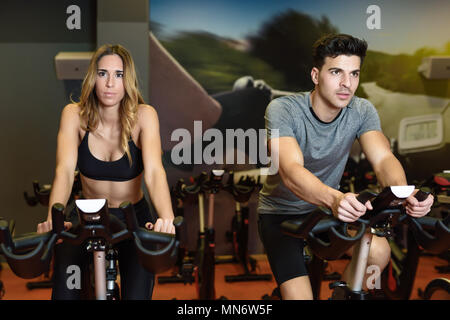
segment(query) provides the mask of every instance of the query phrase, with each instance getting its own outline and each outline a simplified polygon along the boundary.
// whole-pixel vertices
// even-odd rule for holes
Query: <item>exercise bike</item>
[[[355,245],[354,252],[352,258],[353,264],[352,277],[349,282],[339,281],[330,284],[330,289],[334,290],[331,299],[346,300],[364,300],[372,298],[369,292],[363,290],[363,281],[367,268],[367,259],[373,234],[380,236],[390,236],[394,223],[407,223],[419,244],[430,251],[437,252],[448,249],[450,242],[450,234],[447,221],[426,217],[416,219],[406,215],[403,210],[403,202],[414,191],[414,186],[404,186],[400,187],[387,187],[379,194],[368,191],[362,193],[356,198],[363,204],[368,200],[372,201],[373,210],[370,210],[353,224],[344,223],[333,217],[332,213],[327,208],[320,208],[300,219],[282,222],[283,232],[291,236],[304,239],[315,256],[323,260],[334,260],[339,258],[346,250]],[[423,231],[425,225],[433,224],[435,231],[434,235],[426,235]],[[312,283],[314,298],[318,299],[320,291],[320,282]],[[414,196],[420,201],[424,200],[429,194],[420,191]],[[354,236],[348,234],[349,228],[357,228]]]
[[[195,282],[196,286],[197,294],[199,300],[213,300],[216,298],[215,287],[215,266],[216,262],[215,251],[215,235],[213,226],[214,220],[214,197],[222,187],[221,181],[225,170],[212,170],[209,176],[206,172],[202,172],[198,177],[194,178],[192,185],[186,185],[183,179],[179,180],[173,190],[173,194],[181,201],[192,200],[196,198],[198,202],[199,230],[197,244],[197,249],[192,260],[185,256],[178,259],[178,273],[173,276],[159,278],[160,283],[172,283],[177,282],[190,283]],[[207,225],[205,221],[204,199],[206,193],[209,199],[208,216]]]
[[[59,239],[75,245],[82,245],[87,251],[92,253],[94,264],[95,296],[96,300],[118,299],[114,284],[116,279],[107,277],[107,273],[112,272],[111,267],[116,268],[115,262],[106,269],[106,252],[122,241],[132,240],[137,251],[140,263],[149,271],[156,274],[171,268],[175,263],[179,244],[174,235],[146,230],[138,226],[133,206],[130,202],[125,202],[120,205],[126,220],[125,224],[114,216],[108,214],[107,199],[97,199],[93,200],[75,200],[80,223],[69,231],[64,231],[64,206],[60,204],[53,205],[51,210],[52,220],[52,228],[50,232],[40,234],[32,233],[12,238],[8,225],[6,220],[0,221],[0,249],[11,269],[18,276],[25,279],[35,278],[48,270],[53,253],[54,246]],[[175,217],[174,222],[177,232],[183,221],[183,217]],[[150,246],[156,246],[156,249],[149,249]]]
[[[247,204],[252,194],[257,186],[257,183],[254,178],[241,176],[237,184],[234,181],[234,172],[230,170],[227,183],[222,188],[231,194],[235,202],[235,214],[233,217],[231,227],[231,231],[227,233],[227,237],[232,244],[233,250],[233,262],[237,262],[241,264],[244,270],[244,274],[232,275],[225,275],[225,281],[228,282],[255,281],[270,281],[272,278],[271,274],[258,274],[254,273],[256,268],[256,260],[249,255],[248,250],[249,209]]]
[[[448,261],[446,265],[434,266],[439,273],[445,274],[449,272],[450,250],[448,249],[439,253],[427,251],[419,245],[412,232],[411,228],[401,225],[397,231],[398,236],[389,240],[392,254],[390,262],[388,266],[384,271],[381,278],[384,295],[390,299],[408,299],[411,295],[419,258],[424,255],[431,256],[436,256]],[[435,201],[430,212],[426,218],[435,217],[442,220],[444,224],[449,219],[450,189],[450,172],[442,172],[431,176],[423,181],[415,181],[424,189],[431,190],[435,197]],[[442,277],[431,280],[424,289],[418,288],[418,297],[426,300],[433,299],[450,299],[450,283],[448,278]],[[434,224],[429,222],[421,232],[426,237],[430,238],[436,230]]]
[[[198,193],[199,197],[199,212],[200,224],[198,250],[195,259],[197,284],[198,282],[198,296],[200,300],[216,300],[215,281],[215,266],[216,262],[215,249],[214,211],[215,196],[222,187],[222,181],[224,170],[212,170],[208,179],[203,181],[203,182],[200,186],[201,191]],[[204,218],[204,207],[201,203],[203,200],[202,193],[208,193],[208,220],[206,225],[205,223]],[[226,299],[222,295],[219,299]]]
[[[25,200],[28,205],[33,207],[39,204],[45,207],[48,207],[51,190],[52,185],[48,184],[41,185],[37,179],[32,182],[33,192],[34,195],[30,196],[25,190],[23,194]],[[32,281],[25,283],[28,290],[40,289],[45,288],[53,288],[53,283],[50,274],[50,270],[47,270],[44,274],[44,280],[38,281]],[[72,186],[72,190],[67,204],[72,204],[74,200],[81,198],[81,191],[82,189],[79,171],[75,171],[74,176],[74,182]]]
[[[8,223],[8,227],[10,234],[14,234],[15,230],[15,220],[11,219]],[[0,300],[2,300],[2,299],[5,294],[6,290],[3,282],[0,280]],[[0,276],[1,276],[2,268],[3,268],[2,264],[0,264]],[[0,221],[4,220],[1,216],[0,218]],[[1,277],[0,278],[1,279]]]

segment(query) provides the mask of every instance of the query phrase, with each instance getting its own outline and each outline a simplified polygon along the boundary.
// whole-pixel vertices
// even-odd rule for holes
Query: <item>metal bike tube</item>
[[[204,200],[203,193],[198,193],[198,197],[199,213],[199,221],[200,229],[199,231],[201,234],[204,233],[204,229],[205,225],[204,220]]]
[[[371,244],[373,235],[369,232],[364,234],[359,243],[356,244],[353,251],[351,264],[352,268],[352,276],[349,281],[348,286],[351,291],[356,292],[362,291],[363,285],[363,280],[366,273],[367,263]]]
[[[213,220],[214,218],[214,207],[215,197],[214,193],[210,193],[209,196],[209,201],[208,206],[209,204],[208,213],[208,228],[211,229],[213,228],[214,224]]]
[[[99,300],[106,300],[106,278],[105,255],[105,251],[93,251],[94,264],[95,278],[95,283],[96,299]]]

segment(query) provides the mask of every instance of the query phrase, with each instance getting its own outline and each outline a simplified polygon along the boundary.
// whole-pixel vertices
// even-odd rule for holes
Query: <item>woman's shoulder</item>
[[[138,107],[138,114],[145,113],[143,114],[152,113],[156,113],[156,109],[152,106],[147,104],[139,104]]]
[[[63,109],[62,114],[68,116],[72,117],[79,116],[80,110],[80,109],[79,105],[74,103],[69,103],[71,104],[67,104]]]
[[[158,117],[156,109],[152,106],[147,104],[139,104],[138,107],[137,116],[139,124],[140,123],[145,123],[154,121],[158,121]]]
[[[65,106],[62,111],[61,115],[60,128],[64,130],[64,131],[69,130],[74,132],[78,132],[80,134],[85,134],[80,132],[81,128],[81,124],[82,120],[80,116],[80,106],[74,103],[70,103]]]

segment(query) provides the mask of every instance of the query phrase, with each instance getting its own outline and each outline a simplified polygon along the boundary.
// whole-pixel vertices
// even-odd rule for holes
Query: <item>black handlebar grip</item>
[[[425,200],[428,196],[431,193],[421,190],[420,190],[413,196],[420,202],[421,202]]]
[[[228,174],[228,179],[226,185],[226,187],[230,187],[234,185],[234,171],[229,171]]]
[[[24,198],[26,202],[29,206],[36,206],[38,203],[38,199],[37,201],[36,197],[30,197],[26,191],[23,192]]]
[[[134,211],[134,208],[131,202],[127,201],[120,204],[119,208],[125,213],[125,217],[127,228],[130,232],[135,232],[138,228],[138,223],[136,215]]]
[[[180,228],[183,223],[184,219],[182,216],[177,216],[173,221],[174,226],[178,229],[179,228]]]
[[[372,199],[373,197],[377,196],[377,194],[370,190],[364,190],[356,197],[358,201],[364,205],[367,201]]]
[[[200,175],[198,177],[196,183],[196,185],[200,185],[204,183],[208,178],[208,174],[204,171],[202,171]]]
[[[55,233],[60,234],[63,230],[64,232],[64,211],[65,207],[61,204],[59,203],[55,203],[52,207],[51,213],[52,215],[52,228]]]
[[[3,244],[7,247],[13,248],[13,243],[10,230],[9,227],[9,223],[5,220],[0,220],[0,244],[4,243]]]

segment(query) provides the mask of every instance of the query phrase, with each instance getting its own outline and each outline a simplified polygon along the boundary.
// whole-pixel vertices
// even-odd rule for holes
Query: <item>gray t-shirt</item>
[[[303,154],[305,167],[325,184],[337,190],[353,143],[358,138],[365,132],[373,130],[381,131],[380,122],[376,109],[368,100],[354,96],[347,107],[343,108],[338,116],[331,123],[326,123],[319,120],[312,110],[310,99],[310,92],[304,92],[297,94],[278,98],[271,101],[266,110],[265,117],[266,122],[267,138],[271,138],[273,129],[279,129],[279,137],[295,137]],[[268,176],[259,195],[258,210],[259,214],[302,214],[314,210],[316,206],[300,199],[285,186],[279,174]]]

